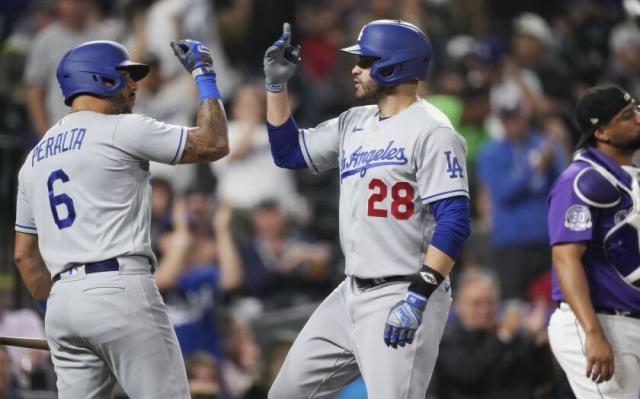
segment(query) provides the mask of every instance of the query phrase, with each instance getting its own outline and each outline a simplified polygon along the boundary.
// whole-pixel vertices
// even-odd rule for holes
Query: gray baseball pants
[[[385,346],[383,339],[384,326],[390,309],[405,296],[409,282],[391,282],[363,290],[358,288],[353,278],[347,277],[320,305],[312,315],[295,341],[269,393],[269,399],[302,399],[333,398],[349,383],[362,373],[369,399],[424,399],[437,357],[439,346],[451,303],[450,284],[447,278],[428,300],[423,319],[412,344],[395,349]]]
[[[111,398],[116,379],[131,399],[173,399],[190,398],[184,363],[174,330],[168,318],[167,311],[153,278],[148,261],[141,257],[119,257],[120,271],[85,274],[83,267],[78,267],[73,275],[64,275],[53,286],[48,300],[45,321],[45,333],[51,349],[52,358],[57,378],[58,396],[65,399]]]

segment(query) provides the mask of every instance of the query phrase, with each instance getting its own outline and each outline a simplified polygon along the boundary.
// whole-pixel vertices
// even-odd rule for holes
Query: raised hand
[[[291,29],[290,24],[285,22],[283,25],[283,32],[279,39],[271,46],[266,51],[264,57],[263,64],[266,82],[266,90],[273,92],[280,92],[284,90],[286,86],[286,82],[292,77],[296,70],[298,64],[301,60],[300,55],[300,46],[291,46]]]
[[[184,39],[176,42],[171,42],[170,44],[176,56],[180,61],[188,72],[190,72],[194,77],[200,75],[216,75],[213,66],[213,62],[210,51],[205,45],[197,41],[188,39]]]

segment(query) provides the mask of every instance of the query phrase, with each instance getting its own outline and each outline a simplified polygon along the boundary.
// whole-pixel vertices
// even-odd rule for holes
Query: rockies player
[[[573,161],[553,185],[549,200],[549,229],[554,267],[553,280],[553,299],[558,302],[558,308],[551,317],[548,329],[552,350],[566,374],[577,398],[640,398],[640,254],[639,250],[640,208],[639,169],[632,164],[632,156],[640,147],[640,115],[635,102],[628,93],[614,85],[602,85],[590,89],[578,102],[576,116],[583,133],[578,145],[580,149]]]
[[[156,264],[150,241],[150,186],[149,161],[171,164],[215,161],[228,153],[226,118],[216,85],[216,78],[208,49],[199,42],[184,40],[171,44],[177,57],[194,77],[199,89],[201,103],[195,128],[165,124],[145,116],[131,113],[138,81],[148,73],[148,66],[130,61],[126,49],[118,43],[107,41],[87,42],[68,51],[58,64],[57,77],[66,103],[72,111],[51,127],[27,157],[20,171],[16,221],[15,262],[30,293],[36,300],[47,300],[45,330],[57,376],[59,396],[66,399],[109,398],[116,379],[131,398],[188,398],[189,394],[182,356],[164,304],[151,274]]]
[[[286,82],[293,74],[299,61],[299,48],[291,45],[290,26],[285,23],[282,36],[266,52],[264,60],[267,95],[267,118],[272,154],[277,165],[288,168],[310,168],[315,174],[338,167],[340,183],[340,238],[346,261],[346,278],[312,315],[295,342],[269,393],[269,398],[333,398],[341,388],[362,374],[370,398],[424,398],[433,369],[451,301],[447,276],[469,232],[469,205],[464,141],[441,112],[417,96],[417,81],[425,79],[432,51],[427,36],[416,27],[403,21],[378,20],[364,26],[356,44],[342,50],[359,57],[352,71],[356,98],[375,104],[353,108],[311,129],[298,129],[289,111]]]

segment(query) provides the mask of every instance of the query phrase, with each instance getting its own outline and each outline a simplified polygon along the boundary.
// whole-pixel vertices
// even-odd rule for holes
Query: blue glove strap
[[[421,309],[425,309],[426,305],[427,298],[416,293],[409,291],[406,296],[405,298],[405,302],[409,305],[416,308]]]
[[[195,80],[198,87],[199,95],[200,100],[203,101],[207,99],[221,99],[221,96],[217,87],[215,74],[203,74],[195,77]]]
[[[38,306],[44,315],[45,312],[46,314],[47,302],[46,300],[45,300],[41,301],[37,301]]]

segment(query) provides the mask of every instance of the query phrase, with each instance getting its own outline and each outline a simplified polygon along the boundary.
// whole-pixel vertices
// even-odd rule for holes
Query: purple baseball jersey
[[[553,185],[550,194],[548,220],[550,245],[575,242],[587,242],[587,249],[582,258],[593,304],[597,307],[604,307],[624,311],[640,312],[640,291],[625,282],[611,262],[611,256],[607,257],[606,245],[625,244],[615,250],[619,252],[621,247],[627,252],[624,257],[640,265],[640,253],[636,245],[625,245],[629,243],[638,242],[638,231],[634,229],[620,230],[629,237],[618,236],[614,243],[605,242],[605,236],[617,225],[621,223],[633,208],[633,200],[626,190],[620,190],[620,201],[615,205],[608,207],[598,207],[587,204],[576,191],[575,180],[584,169],[591,167],[590,163],[576,159],[561,175]],[[631,177],[623,168],[597,149],[591,148],[578,155],[603,167],[616,179],[631,190]],[[552,274],[552,299],[556,301],[564,301],[555,270]]]

